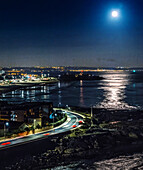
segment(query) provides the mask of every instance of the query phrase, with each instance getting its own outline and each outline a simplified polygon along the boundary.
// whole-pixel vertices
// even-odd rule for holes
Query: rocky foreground
[[[36,169],[65,169],[69,168],[74,169],[120,169],[142,169],[143,167],[142,153],[143,149],[143,111],[132,111],[120,110],[116,111],[110,110],[94,110],[92,121],[89,112],[87,108],[85,122],[80,129],[76,129],[69,134],[61,137],[56,137],[51,140],[56,144],[55,150],[49,150],[39,155],[33,156],[27,159],[21,160],[17,163],[8,167],[5,167],[5,169]],[[91,128],[91,123],[93,120],[93,125]],[[79,111],[82,112],[81,108]]]

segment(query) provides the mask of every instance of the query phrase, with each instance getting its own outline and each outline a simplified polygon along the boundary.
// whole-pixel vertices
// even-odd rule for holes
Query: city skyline
[[[143,67],[143,51],[142,47],[143,39],[143,26],[142,22],[143,8],[143,2],[140,0],[125,1],[97,0],[98,1],[90,0],[91,1],[81,0],[76,1],[74,0],[60,0],[46,1],[32,1],[28,2],[24,1],[16,2],[18,1],[8,1],[0,2],[0,61],[0,67],[17,66],[33,66],[37,65],[44,66],[78,66],[101,67]],[[120,15],[118,19],[112,19],[110,15],[112,10],[117,9],[120,11]]]

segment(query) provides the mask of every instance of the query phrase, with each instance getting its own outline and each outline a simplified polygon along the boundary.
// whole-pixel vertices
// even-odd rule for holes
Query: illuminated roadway
[[[48,138],[48,136],[54,135],[69,131],[70,130],[74,129],[78,127],[80,127],[79,121],[83,121],[83,117],[78,114],[69,111],[65,113],[67,113],[67,118],[66,122],[65,122],[61,125],[53,129],[45,131],[30,135],[21,137],[13,138],[15,139],[6,140],[2,142],[0,142],[0,150],[6,149],[20,145],[27,144],[25,143],[30,143],[36,141]]]

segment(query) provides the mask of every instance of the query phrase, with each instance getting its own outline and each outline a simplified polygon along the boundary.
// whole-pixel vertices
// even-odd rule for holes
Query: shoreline
[[[24,89],[28,87],[37,86],[42,86],[48,84],[56,83],[59,81],[57,80],[52,80],[48,81],[41,81],[33,82],[35,81],[21,83],[17,83],[4,85],[1,86],[0,84],[0,94],[8,92],[22,88],[24,88]]]

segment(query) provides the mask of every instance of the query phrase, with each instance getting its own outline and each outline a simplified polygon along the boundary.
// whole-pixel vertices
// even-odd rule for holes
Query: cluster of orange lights
[[[110,71],[114,72],[119,71],[125,71],[123,70],[119,70],[121,69],[117,70],[101,69],[97,69],[93,70],[93,69],[82,70],[78,69],[79,70],[68,70],[71,72],[110,72],[108,71],[112,72]]]

